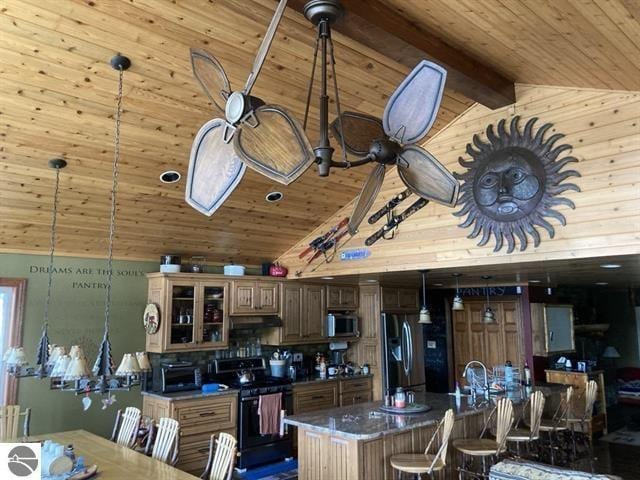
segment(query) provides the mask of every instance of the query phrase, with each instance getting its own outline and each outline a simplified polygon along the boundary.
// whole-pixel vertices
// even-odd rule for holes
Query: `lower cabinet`
[[[372,401],[372,377],[367,377],[363,378],[339,379],[340,406],[347,406],[362,403],[366,403]]]
[[[293,408],[294,414],[300,414],[309,412],[337,407],[339,405],[338,388],[338,384],[337,380],[328,380],[302,384],[295,384],[293,390],[294,407]]]
[[[237,401],[237,394],[215,396],[204,399],[174,400],[156,397],[144,396],[143,401],[143,414],[152,418],[158,423],[160,417],[168,417],[178,420],[180,424],[180,447],[177,468],[197,476],[201,475],[205,468],[208,457],[210,438],[212,434],[227,432],[237,437],[236,424],[238,406]]]

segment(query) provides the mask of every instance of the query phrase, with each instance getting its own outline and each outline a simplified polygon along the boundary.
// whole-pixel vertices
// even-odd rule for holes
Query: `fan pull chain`
[[[116,196],[118,184],[119,165],[120,157],[120,131],[122,107],[123,87],[123,70],[121,65],[118,70],[119,71],[118,90],[117,105],[115,123],[114,146],[114,155],[112,175],[111,206],[110,225],[108,245],[107,281],[105,309],[104,336],[108,337],[110,315],[113,269],[113,243],[115,232],[116,202]]]
[[[328,39],[329,45],[329,52],[332,70],[334,88],[334,92],[336,107],[340,129],[342,133],[340,136],[342,152],[342,157],[343,161],[347,164],[347,169],[351,166],[347,159],[346,146],[345,147],[346,142],[345,139],[346,133],[343,127],[341,111],[341,107],[339,94],[337,78],[335,64],[335,59],[333,42],[330,35]]]

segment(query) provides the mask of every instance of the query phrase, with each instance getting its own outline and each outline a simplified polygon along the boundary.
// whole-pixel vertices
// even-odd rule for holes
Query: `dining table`
[[[51,440],[63,445],[73,445],[75,455],[84,457],[84,465],[89,466],[96,464],[98,468],[97,474],[94,478],[101,480],[145,479],[162,480],[193,480],[198,478],[169,465],[128,448],[119,445],[102,437],[84,430],[69,431],[44,434],[29,437],[28,441],[33,442]]]

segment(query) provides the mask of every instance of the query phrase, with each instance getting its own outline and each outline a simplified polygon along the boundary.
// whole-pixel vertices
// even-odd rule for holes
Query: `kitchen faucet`
[[[468,362],[465,367],[462,376],[466,378],[468,370],[471,364],[476,364],[482,367],[484,372],[484,384],[485,398],[489,400],[489,393],[488,372],[487,367],[481,361],[473,360]],[[470,385],[471,393],[474,403],[475,401],[475,390],[472,385]]]

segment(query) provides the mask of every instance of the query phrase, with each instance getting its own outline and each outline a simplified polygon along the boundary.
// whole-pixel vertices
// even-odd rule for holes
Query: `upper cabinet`
[[[153,274],[149,276],[148,301],[157,305],[160,316],[159,328],[155,333],[146,335],[146,351],[158,353],[176,351],[187,351],[220,349],[228,347],[228,333],[229,329],[228,312],[229,283],[219,278],[209,278],[190,275],[173,275]]]
[[[393,312],[393,311],[416,312],[419,310],[419,294],[417,289],[407,288],[386,287],[382,287],[382,311]]]
[[[326,343],[328,340],[326,336],[326,290],[324,285],[304,284],[293,282],[285,282],[282,287],[282,327],[272,327],[263,336],[263,343],[270,345],[287,345],[307,343]]]
[[[231,315],[272,315],[280,313],[280,281],[252,280],[233,280],[231,287]]]
[[[551,354],[566,353],[575,351],[573,305],[554,305],[539,303],[530,303],[532,328],[533,354],[537,356],[548,356]]]
[[[327,310],[356,310],[358,307],[358,287],[354,286],[346,286],[330,285],[326,287],[327,293]]]

